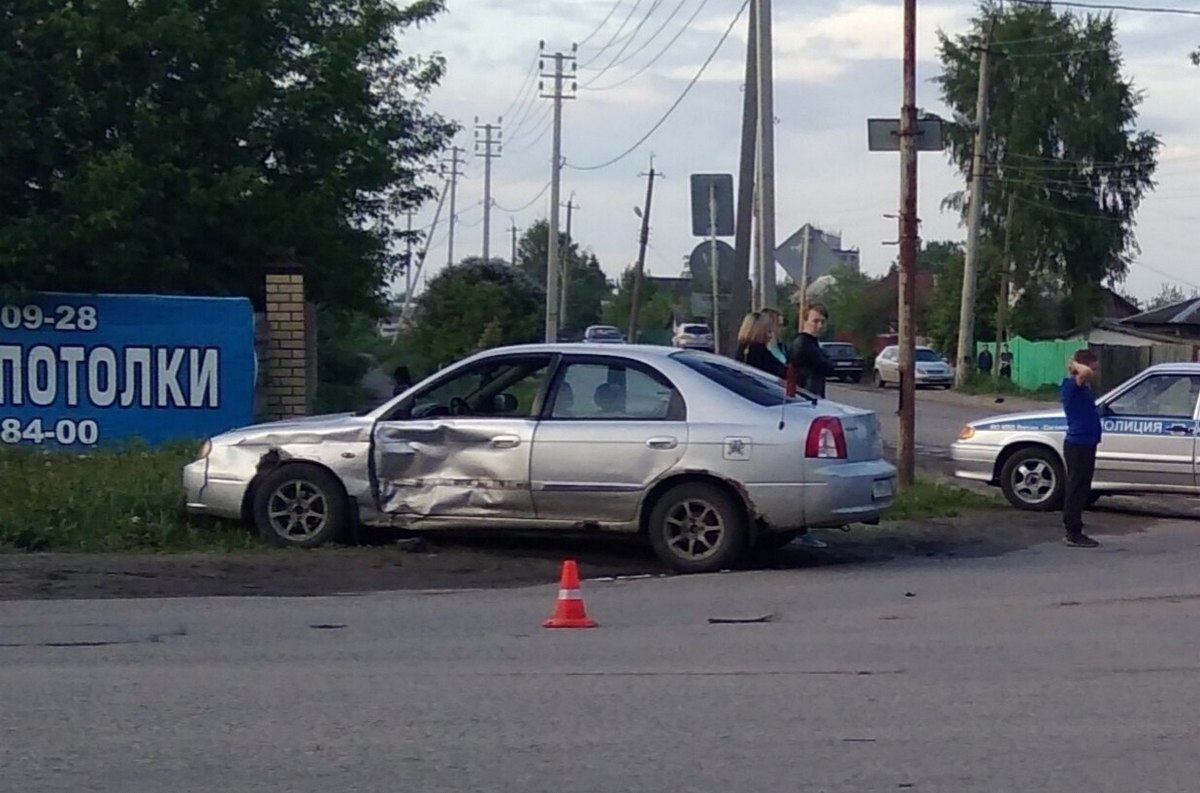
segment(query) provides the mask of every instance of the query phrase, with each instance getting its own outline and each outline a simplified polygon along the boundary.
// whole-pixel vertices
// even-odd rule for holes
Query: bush
[[[246,528],[184,514],[180,479],[182,467],[191,460],[198,444],[187,443],[156,450],[136,446],[84,454],[24,449],[0,449],[0,480],[5,498],[0,499],[0,551],[53,551],[66,552],[231,550],[262,547],[256,535]]]

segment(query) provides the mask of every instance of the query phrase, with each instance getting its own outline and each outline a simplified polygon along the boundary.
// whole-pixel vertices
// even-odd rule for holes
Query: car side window
[[[538,405],[538,398],[547,379],[551,358],[547,356],[524,356],[515,358],[501,358],[485,360],[436,382],[414,395],[407,410],[402,410],[396,419],[411,418],[416,419],[451,416],[513,418],[530,418],[535,415]]]
[[[1135,416],[1188,419],[1193,418],[1200,393],[1200,375],[1161,374],[1148,377],[1135,385],[1108,404],[1108,412],[1116,416]]]
[[[566,365],[554,391],[548,417],[554,419],[595,420],[685,420],[686,410],[681,394],[663,377],[632,363],[606,362],[573,362]]]

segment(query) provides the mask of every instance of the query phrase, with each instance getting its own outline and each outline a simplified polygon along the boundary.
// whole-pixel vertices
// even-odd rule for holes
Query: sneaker
[[[1064,544],[1070,547],[1083,548],[1095,548],[1100,545],[1097,541],[1080,532],[1066,535],[1063,540]]]
[[[827,544],[824,542],[811,535],[811,533],[806,532],[799,535],[796,540],[797,543],[805,547],[814,548],[826,548]]]

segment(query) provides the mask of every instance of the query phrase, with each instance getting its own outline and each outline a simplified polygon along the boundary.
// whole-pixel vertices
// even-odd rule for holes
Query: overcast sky
[[[520,229],[549,213],[550,101],[537,98],[531,75],[541,38],[549,53],[578,43],[579,97],[564,106],[563,153],[569,165],[587,168],[620,154],[654,126],[693,78],[737,13],[741,0],[604,0],[448,0],[449,12],[404,38],[407,52],[441,52],[448,60],[448,75],[432,97],[432,107],[465,125],[456,143],[469,151],[459,188],[455,259],[481,254],[484,162],[474,157],[474,117],[484,123],[504,114],[504,151],[493,170],[492,256],[509,257],[511,221]],[[866,151],[866,118],[898,116],[901,94],[901,3],[812,0],[806,3],[775,2],[777,241],[807,222],[843,235],[844,244],[861,249],[864,272],[883,273],[895,257],[896,220],[885,218],[898,208],[899,155]],[[737,173],[746,25],[744,14],[702,77],[662,127],[631,155],[601,170],[564,170],[562,200],[575,194],[574,239],[593,250],[611,278],[636,259],[639,222],[632,209],[643,202],[650,155],[665,178],[656,182],[647,268],[654,275],[679,275],[686,255],[699,241],[690,236],[688,174],[700,172]],[[1156,188],[1138,212],[1137,237],[1142,249],[1126,287],[1138,297],[1151,297],[1165,280],[1189,290],[1200,283],[1200,209],[1200,72],[1186,57],[1200,41],[1200,18],[1117,11],[1118,37],[1126,61],[1125,72],[1146,93],[1139,124],[1163,138]],[[949,117],[931,80],[937,75],[936,32],[965,33],[976,5],[948,0],[921,3],[918,12],[918,106]],[[922,153],[918,189],[924,239],[963,239],[957,216],[939,210],[940,199],[965,185],[944,155]],[[447,225],[443,222],[433,236],[426,276],[445,266]],[[418,227],[432,221],[432,205],[418,216]],[[1200,7],[1191,0],[1175,0],[1180,7]]]

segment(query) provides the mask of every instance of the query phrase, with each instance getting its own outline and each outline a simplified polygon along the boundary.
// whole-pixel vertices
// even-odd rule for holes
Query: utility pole
[[[517,265],[518,239],[518,228],[515,224],[515,218],[510,218],[510,224],[509,232],[511,236],[511,256],[510,263],[513,267]]]
[[[408,296],[411,292],[412,288],[413,243],[412,232],[412,228],[414,211],[410,208],[406,213],[406,249],[405,264],[404,268],[405,272],[405,302],[407,302]]]
[[[573,98],[578,85],[573,78],[577,68],[576,55],[577,45],[572,44],[571,54],[556,52],[551,56],[553,60],[553,72],[546,74],[544,60],[539,61],[540,77],[553,80],[551,93],[545,93],[545,82],[539,82],[540,97],[553,99],[551,180],[547,264],[546,295],[545,341],[550,343],[557,342],[560,324],[559,303],[555,298],[559,291],[559,219],[562,158],[561,152],[562,106],[564,100]],[[569,61],[571,66],[571,81],[568,91],[564,66]],[[544,42],[539,42],[539,48],[544,51]]]
[[[758,245],[760,289],[762,306],[773,307],[777,300],[775,270],[775,218],[773,73],[771,0],[751,0],[758,5],[756,21],[757,92],[758,168],[757,190],[758,200]]]
[[[807,293],[809,278],[810,245],[811,225],[806,223],[803,229],[804,235],[802,241],[802,254],[801,279],[799,301],[799,312],[800,316],[799,320],[802,325],[806,318],[805,311],[808,304]]]
[[[987,135],[986,131],[990,78],[990,46],[994,21],[983,42],[980,57],[974,143],[968,215],[968,228],[964,264],[957,353],[958,363],[955,373],[955,386],[962,387],[967,381],[973,368],[975,340],[975,310],[978,275],[979,239],[982,206]]]
[[[449,184],[449,230],[447,256],[447,265],[451,267],[454,263],[454,238],[457,221],[456,208],[457,180],[462,175],[459,169],[461,162],[460,156],[466,152],[459,146],[452,146],[449,170],[445,175]],[[443,171],[447,163],[443,161]]]
[[[1009,192],[1007,203],[1003,252],[1001,264],[1001,273],[996,326],[997,344],[997,352],[992,372],[993,383],[998,383],[1000,376],[1000,357],[1007,340],[1008,330],[1007,326],[1012,272],[1011,249],[1012,228],[1014,216],[1016,196],[1015,192]]]
[[[915,473],[915,344],[913,314],[918,236],[917,191],[916,46],[915,40],[916,18],[916,0],[904,0],[903,39],[903,94],[900,123],[901,178],[900,244],[900,264],[898,278],[899,306],[900,400],[897,463],[900,486],[907,487],[913,485]]]
[[[565,248],[560,256],[561,268],[560,301],[560,324],[565,327],[567,323],[567,306],[569,286],[570,266],[570,257],[572,237],[572,222],[574,210],[580,208],[573,203],[574,192],[573,192],[564,206],[567,210],[565,236]]]
[[[502,134],[500,117],[495,124],[480,125],[476,116],[475,145],[475,154],[484,158],[484,188],[482,257],[484,262],[490,261],[490,217],[492,204],[491,185],[492,160],[500,157],[502,147],[501,140]]]
[[[756,4],[752,1],[749,5],[749,15],[743,98],[739,168],[738,172],[734,262],[730,317],[742,317],[751,309],[751,294],[754,290],[750,286],[751,240],[755,200],[757,125],[757,49],[755,39],[757,20]],[[737,325],[731,322],[732,327],[725,329],[726,340],[722,346],[726,350],[736,350]]]
[[[642,221],[639,242],[639,249],[632,287],[628,340],[632,343],[636,343],[638,330],[640,290],[649,235],[654,179],[663,175],[655,170],[653,165],[654,157],[651,153],[650,162],[650,169],[647,175],[647,187],[644,208],[641,214]]]

